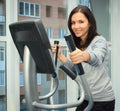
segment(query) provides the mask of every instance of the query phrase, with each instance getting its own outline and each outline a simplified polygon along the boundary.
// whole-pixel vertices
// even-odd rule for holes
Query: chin
[[[76,37],[81,37],[81,35],[80,34],[76,34]]]

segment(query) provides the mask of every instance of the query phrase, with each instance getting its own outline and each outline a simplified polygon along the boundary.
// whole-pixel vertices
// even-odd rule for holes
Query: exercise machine
[[[26,21],[21,21],[13,23],[9,25],[10,32],[14,43],[23,62],[24,64],[24,77],[25,97],[25,101],[27,105],[28,109],[28,111],[40,111],[41,109],[52,110],[56,110],[60,109],[76,107],[81,104],[84,100],[85,96],[85,92],[88,96],[88,99],[89,103],[85,110],[83,111],[90,111],[91,107],[92,107],[93,103],[92,97],[88,86],[84,76],[84,71],[81,64],[79,64],[75,65],[76,74],[71,71],[70,69],[63,65],[59,67],[63,70],[70,78],[76,82],[79,88],[79,95],[80,99],[79,99],[74,102],[70,103],[56,104],[52,101],[52,97],[55,93],[57,89],[59,84],[59,79],[58,81],[57,74],[55,68],[54,59],[53,61],[51,50],[51,46],[47,35],[43,24],[41,20],[28,20]],[[48,94],[41,96],[38,94],[37,90],[37,86],[36,77],[37,73],[44,74],[50,74],[52,78],[51,81],[51,89]],[[71,39],[71,35],[66,35],[65,38],[66,41],[70,50],[71,51],[75,50],[75,48],[73,40]],[[50,104],[45,104],[40,101],[44,100],[49,98],[51,98]]]

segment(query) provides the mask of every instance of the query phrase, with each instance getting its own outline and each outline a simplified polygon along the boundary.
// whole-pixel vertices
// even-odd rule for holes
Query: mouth
[[[77,33],[77,34],[82,32],[82,30],[78,29],[80,30],[76,30],[73,32]]]
[[[81,35],[82,31],[80,30],[78,31],[73,32],[77,35]]]

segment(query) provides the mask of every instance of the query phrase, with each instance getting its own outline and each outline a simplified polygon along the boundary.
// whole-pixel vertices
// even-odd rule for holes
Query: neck
[[[86,41],[86,39],[85,38],[81,38],[81,40],[80,45],[84,45]]]

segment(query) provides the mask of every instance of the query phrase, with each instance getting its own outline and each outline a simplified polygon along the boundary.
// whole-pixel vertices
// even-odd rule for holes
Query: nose
[[[74,28],[78,28],[79,26],[78,22],[77,24],[76,22],[74,25]]]

